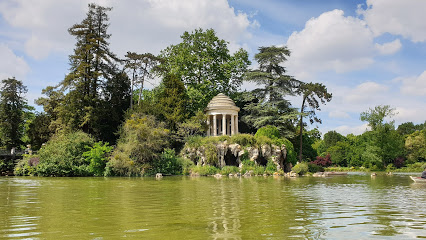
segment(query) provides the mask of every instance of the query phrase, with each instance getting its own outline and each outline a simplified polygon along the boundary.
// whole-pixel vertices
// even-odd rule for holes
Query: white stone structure
[[[240,110],[240,108],[236,106],[232,99],[225,95],[221,93],[212,99],[206,107],[205,111],[208,117],[208,121],[207,122],[208,126],[207,135],[209,136],[228,135],[232,136],[238,133],[238,113]]]

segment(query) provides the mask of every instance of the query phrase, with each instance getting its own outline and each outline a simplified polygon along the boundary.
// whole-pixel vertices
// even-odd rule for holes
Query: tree
[[[306,115],[309,117],[311,124],[315,122],[321,123],[323,121],[316,116],[315,111],[320,109],[320,102],[323,104],[332,100],[332,94],[327,92],[327,88],[322,84],[318,83],[314,83],[302,83],[297,90],[297,94],[298,93],[302,95],[302,103],[300,113],[300,132],[299,130],[300,138],[300,142],[299,161],[302,162],[302,154],[303,148],[302,150],[303,134],[303,116]],[[309,104],[306,106],[309,107],[309,111],[305,111],[305,104]]]
[[[293,121],[297,116],[296,111],[285,98],[288,95],[294,95],[294,90],[299,87],[301,82],[286,74],[286,69],[281,64],[285,62],[290,54],[290,50],[286,47],[279,47],[273,46],[269,47],[259,47],[259,53],[255,54],[255,59],[259,64],[259,68],[245,73],[245,80],[255,83],[260,87],[252,91],[246,95],[246,101],[249,102],[243,109],[249,113],[241,119],[252,125],[257,129],[267,125],[273,125],[278,127],[284,137],[291,137],[294,131],[293,126]]]
[[[70,72],[60,84],[60,90],[64,95],[59,114],[60,123],[70,129],[81,129],[85,132],[99,134],[98,127],[100,119],[96,119],[100,103],[101,86],[105,84],[106,80],[111,78],[117,73],[114,63],[118,60],[115,56],[109,49],[109,45],[108,40],[111,36],[107,32],[109,19],[107,13],[113,8],[104,7],[93,4],[88,4],[89,9],[85,19],[80,23],[75,24],[67,31],[77,39],[74,52],[70,57]]]
[[[382,164],[386,165],[393,162],[395,158],[404,155],[404,137],[395,130],[394,121],[384,122],[385,117],[392,117],[396,114],[395,109],[388,105],[380,106],[375,107],[374,109],[370,108],[370,109],[360,114],[360,119],[363,121],[367,121],[372,130],[371,131],[369,142],[370,140],[370,145],[374,147],[374,151],[370,151],[369,153],[373,152],[376,153]]]
[[[186,90],[183,83],[176,76],[172,75],[167,75],[163,80],[160,87],[161,89],[158,95],[158,108],[161,109],[161,120],[165,122],[171,131],[177,131],[177,124],[181,123],[187,119],[187,97]]]
[[[50,118],[47,113],[37,113],[34,118],[29,124],[27,132],[30,142],[31,145],[33,150],[39,150],[42,145],[42,144],[47,142],[54,133],[50,128],[51,119]]]
[[[172,74],[178,77],[185,85],[189,98],[189,102],[192,115],[199,110],[203,110],[211,99],[219,93],[223,93],[229,96],[238,90],[242,83],[242,77],[250,63],[248,59],[248,54],[245,50],[240,49],[232,55],[229,53],[228,44],[225,40],[219,39],[213,29],[209,29],[204,31],[200,28],[190,33],[186,32],[181,36],[182,42],[176,45],[172,45],[163,50],[160,55],[164,60],[164,63],[160,65],[160,69],[159,74],[163,75]]]
[[[2,87],[0,93],[0,133],[1,141],[2,145],[5,145],[7,149],[20,146],[22,143],[21,137],[24,135],[24,112],[27,108],[27,102],[24,95],[27,91],[26,85],[25,87],[22,82],[14,78],[10,78],[2,80]]]
[[[407,149],[408,153],[408,160],[412,163],[420,161],[426,161],[426,129],[422,129],[424,130],[414,132],[408,136],[405,142],[405,148]]]
[[[153,71],[156,70],[158,71],[158,64],[162,62],[162,59],[150,53],[140,54],[133,52],[127,52],[125,61],[125,68],[129,70],[132,76],[131,79],[131,89],[130,108],[132,108],[133,102],[133,85],[140,84],[138,100],[138,105],[140,105],[142,95],[142,91],[144,86],[145,81],[153,77]]]
[[[165,123],[158,121],[152,116],[135,113],[128,118],[123,125],[120,131],[120,137],[118,141],[117,146],[113,153],[107,169],[107,174],[112,175],[142,175],[151,167],[153,162],[160,156],[161,152],[168,144],[168,140],[169,130],[165,128]]]
[[[370,126],[373,131],[377,129],[378,127],[383,126],[383,124],[384,118],[388,117],[390,118],[396,115],[395,109],[390,107],[389,105],[379,105],[374,108],[374,109],[370,108],[366,111],[361,113],[360,116],[360,120],[363,121],[367,121],[369,126]]]

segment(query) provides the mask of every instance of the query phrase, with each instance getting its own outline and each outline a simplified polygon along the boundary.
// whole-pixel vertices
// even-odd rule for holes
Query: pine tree
[[[19,147],[22,143],[21,138],[24,133],[24,112],[27,107],[27,102],[23,95],[27,92],[26,86],[24,86],[22,82],[13,78],[10,78],[2,80],[2,87],[0,93],[0,138],[2,145],[5,145],[7,149],[14,147]]]
[[[63,124],[72,129],[81,129],[87,133],[97,133],[97,127],[99,119],[96,119],[101,100],[100,92],[101,86],[105,84],[107,80],[114,76],[114,64],[117,59],[115,55],[109,50],[109,45],[108,40],[111,36],[107,32],[109,19],[107,13],[113,8],[99,6],[95,4],[89,4],[89,9],[85,19],[80,23],[74,25],[67,31],[77,39],[74,52],[69,58],[70,59],[71,71],[60,84],[61,91],[66,93],[62,103],[62,111],[58,114]]]

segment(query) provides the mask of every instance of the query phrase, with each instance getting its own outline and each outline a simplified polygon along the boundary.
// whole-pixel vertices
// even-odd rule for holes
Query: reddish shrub
[[[400,168],[404,166],[405,159],[403,158],[405,157],[398,157],[394,159],[394,166],[398,168]]]
[[[29,166],[36,166],[39,162],[39,158],[37,157],[33,157],[29,159],[28,162]]]
[[[313,164],[319,165],[317,166],[327,167],[332,165],[331,157],[330,154],[327,154],[325,157],[317,156],[315,161],[310,162]]]

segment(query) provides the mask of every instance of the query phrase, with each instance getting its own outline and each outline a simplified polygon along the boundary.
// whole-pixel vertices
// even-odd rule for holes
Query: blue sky
[[[178,43],[183,32],[200,28],[215,28],[219,37],[228,41],[231,52],[242,47],[253,57],[259,46],[286,45],[293,53],[284,65],[290,74],[303,81],[324,83],[333,94],[333,99],[318,113],[324,123],[318,126],[322,134],[333,129],[343,134],[353,133],[360,134],[368,127],[358,119],[361,112],[378,105],[391,105],[399,114],[393,117],[397,124],[409,121],[422,124],[426,119],[426,17],[426,1],[412,0],[320,0],[213,0],[95,0],[96,3],[114,8],[110,15],[110,47],[120,58],[128,51],[157,53],[169,45]],[[41,91],[45,86],[58,84],[68,72],[68,57],[72,52],[75,41],[66,31],[69,27],[83,19],[89,2],[85,0],[1,0],[0,5],[0,78],[14,77],[23,81],[29,90],[27,96],[30,104],[41,95]],[[291,101],[295,107],[300,107],[300,98],[294,97]]]

